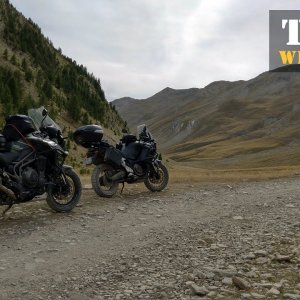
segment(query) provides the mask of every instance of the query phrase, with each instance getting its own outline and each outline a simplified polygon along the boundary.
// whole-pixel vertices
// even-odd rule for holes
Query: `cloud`
[[[141,98],[148,97],[167,86],[178,88],[201,87],[215,80],[231,80],[248,79],[268,69],[268,25],[269,9],[299,9],[299,0],[291,0],[287,2],[276,0],[247,1],[233,0],[191,0],[187,1],[173,0],[66,0],[62,1],[58,0],[10,0],[26,17],[31,17],[42,29],[45,35],[51,39],[56,47],[61,47],[64,53],[84,65],[100,79],[108,100],[126,96]]]

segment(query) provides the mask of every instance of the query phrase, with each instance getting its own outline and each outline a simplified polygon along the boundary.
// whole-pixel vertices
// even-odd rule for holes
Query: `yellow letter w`
[[[297,51],[279,51],[279,53],[281,57],[282,62],[285,66],[288,62],[288,64],[293,64],[294,59],[296,52]]]

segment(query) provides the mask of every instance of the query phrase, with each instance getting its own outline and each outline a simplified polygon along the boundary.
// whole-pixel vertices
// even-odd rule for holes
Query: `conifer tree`
[[[8,60],[8,51],[6,48],[3,53],[3,58],[6,60]]]
[[[33,78],[33,76],[32,71],[28,68],[25,72],[25,77],[26,81],[30,82]]]
[[[16,65],[17,64],[17,60],[15,54],[13,54],[10,60],[13,65]]]
[[[22,61],[21,65],[24,72],[26,72],[28,68],[28,66],[27,62],[25,58],[23,58]]]

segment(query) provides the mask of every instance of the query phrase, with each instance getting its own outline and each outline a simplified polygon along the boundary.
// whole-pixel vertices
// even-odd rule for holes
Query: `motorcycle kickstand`
[[[123,183],[122,188],[120,193],[121,195],[124,189],[124,187],[125,185],[123,181],[122,185]]]
[[[12,207],[14,203],[12,201],[8,206],[2,213],[2,218],[4,218],[6,213],[8,212],[6,211],[9,211]]]

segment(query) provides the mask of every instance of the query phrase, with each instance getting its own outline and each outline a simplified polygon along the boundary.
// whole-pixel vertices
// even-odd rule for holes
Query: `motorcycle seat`
[[[0,153],[0,167],[6,167],[11,163],[16,160],[20,156],[16,153],[8,152],[2,152],[4,153]]]

